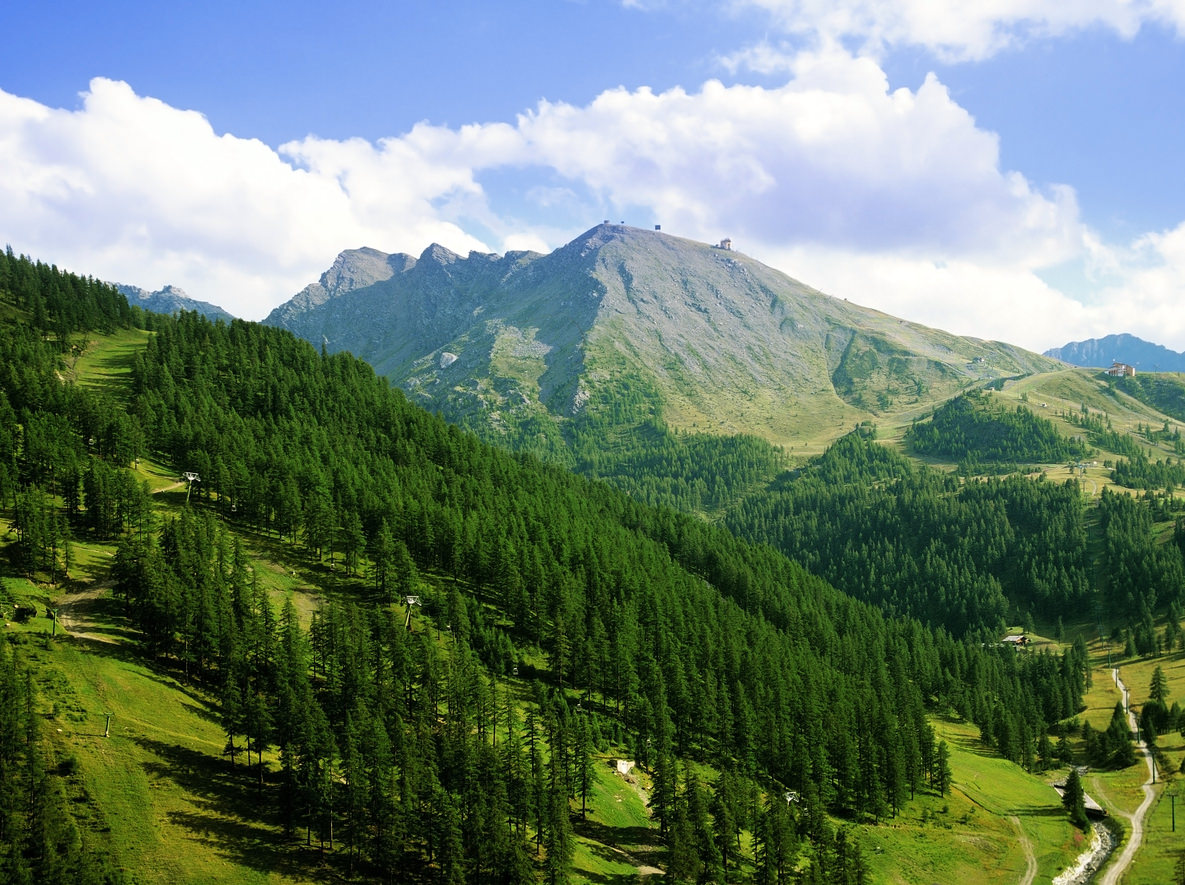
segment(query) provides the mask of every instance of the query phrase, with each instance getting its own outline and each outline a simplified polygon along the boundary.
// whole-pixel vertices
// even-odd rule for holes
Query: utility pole
[[[103,737],[107,738],[109,735],[110,722],[112,717],[112,713],[105,713],[106,720],[105,731]]]

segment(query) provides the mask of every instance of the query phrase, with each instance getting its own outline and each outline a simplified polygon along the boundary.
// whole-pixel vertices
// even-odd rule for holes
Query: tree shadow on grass
[[[944,739],[949,743],[982,758],[988,758],[1003,759],[1001,753],[993,747],[984,744],[981,738],[959,735],[955,735]]]
[[[197,703],[182,702],[182,706],[198,717],[214,724],[221,724],[222,720],[216,711],[208,704],[199,702]]]
[[[274,801],[274,786],[266,781],[262,791],[258,789],[257,768],[210,755],[195,749],[138,736],[134,741],[159,761],[144,762],[144,770],[152,777],[171,780],[191,796],[192,810],[169,811],[169,821],[189,832],[189,838],[208,846],[227,861],[262,873],[275,873],[294,878],[339,878],[344,874],[346,859],[335,854],[322,854],[318,849],[306,847],[302,839],[284,836],[282,819]]]
[[[88,654],[112,658],[123,663],[138,665],[143,669],[143,675],[169,689],[183,694],[194,703],[184,705],[189,709],[208,721],[219,722],[211,697],[203,692],[202,683],[198,680],[184,678],[180,663],[174,659],[152,655],[142,644],[143,635],[129,627],[88,626],[85,632],[90,635],[64,634],[62,638]],[[122,636],[127,638],[117,641],[106,641],[98,635]]]
[[[252,822],[205,810],[193,811],[173,811],[168,814],[170,822],[188,831],[190,839],[207,846],[224,859],[236,865],[263,873],[272,873],[291,878],[302,878],[310,876],[312,870],[325,865],[315,848],[306,848],[301,842],[290,841]]]
[[[575,833],[590,841],[589,850],[604,860],[619,863],[632,863],[642,866],[661,867],[665,859],[665,853],[660,845],[661,837],[658,829],[640,826],[612,827],[592,820],[576,821],[574,827]],[[603,876],[587,873],[590,878],[613,883],[638,881],[637,874],[621,876]]]
[[[143,653],[138,644],[131,642],[112,642],[99,639],[92,636],[68,635],[63,639],[76,647],[91,655],[113,658],[124,663],[135,664],[151,667],[151,660]],[[90,631],[95,634],[100,631]]]
[[[579,868],[580,880],[607,885],[637,885],[643,880],[639,872],[616,874],[599,873]]]
[[[1017,806],[1011,809],[1010,813],[1023,817],[1063,817],[1067,816],[1067,811],[1059,804],[1055,806]]]

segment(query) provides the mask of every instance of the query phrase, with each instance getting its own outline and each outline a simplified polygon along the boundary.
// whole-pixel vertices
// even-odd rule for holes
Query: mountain
[[[1185,354],[1173,351],[1163,346],[1149,342],[1130,334],[1124,333],[1076,342],[1071,342],[1061,347],[1045,351],[1044,355],[1078,366],[1087,367],[1107,367],[1116,361],[1125,363],[1143,371],[1162,372],[1185,372]]]
[[[602,223],[548,255],[526,252],[461,256],[434,244],[417,258],[365,249],[342,253],[326,274],[264,320],[332,351],[352,351],[403,387],[415,401],[486,434],[550,436],[584,420],[636,427],[657,419],[667,428],[721,435],[748,433],[775,443],[819,448],[862,420],[908,420],[971,385],[1055,367],[1049,359],[1009,345],[948,334],[826,295],[743,254],[655,231]]]
[[[0,254],[0,518],[9,528],[0,541],[0,881],[102,885],[121,883],[296,881],[518,882],[635,880],[657,868],[677,880],[773,879],[790,868],[822,883],[897,881],[970,879],[1016,845],[1013,827],[984,826],[983,798],[1055,847],[1044,869],[1069,864],[1078,848],[1053,794],[1032,769],[1036,735],[1083,709],[1086,644],[1028,656],[891,615],[844,595],[779,554],[691,516],[651,508],[605,485],[483,443],[416,406],[349,353],[327,355],[284,331],[244,322],[215,323],[193,312],[144,320],[113,288]],[[883,447],[860,442],[809,474],[832,485],[865,477],[888,494],[893,468],[874,470]],[[924,579],[939,591],[949,582],[927,550]],[[927,828],[925,858],[917,861],[915,820],[950,822]],[[84,341],[85,354],[65,352],[62,340]],[[963,744],[991,751],[986,763]],[[635,766],[626,781],[616,760]]]
[[[184,311],[196,312],[213,319],[222,319],[228,323],[234,316],[216,305],[190,298],[182,289],[168,284],[160,290],[150,292],[140,287],[124,284],[115,284],[115,288],[128,299],[129,303],[153,312],[172,315]]]

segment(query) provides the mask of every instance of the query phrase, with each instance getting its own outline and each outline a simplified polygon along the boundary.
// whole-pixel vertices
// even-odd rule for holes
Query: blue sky
[[[247,318],[258,319],[319,275],[342,249],[367,246],[417,254],[434,241],[460,252],[555,248],[606,217],[710,242],[729,235],[740,249],[828,293],[958,333],[1003,339],[1037,350],[1125,330],[1185,350],[1185,177],[1178,168],[1185,140],[1185,0],[962,2],[846,0],[520,0],[507,3],[399,3],[9,4],[0,14],[8,38],[0,62],[0,239],[17,250],[80,272],[155,289],[169,282]]]

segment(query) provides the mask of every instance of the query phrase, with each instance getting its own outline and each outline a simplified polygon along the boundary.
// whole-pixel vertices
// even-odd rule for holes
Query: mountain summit
[[[234,318],[229,312],[216,305],[189,297],[185,291],[175,286],[167,285],[158,290],[150,292],[140,287],[124,284],[114,284],[116,289],[132,304],[153,312],[174,315],[184,310],[196,312],[215,320],[220,319],[228,322]]]
[[[264,320],[316,343],[364,357],[418,401],[450,418],[483,431],[549,433],[566,421],[593,414],[627,425],[657,419],[670,427],[716,434],[752,433],[779,444],[835,437],[859,421],[920,411],[973,383],[1054,367],[1053,361],[1009,345],[950,335],[828,296],[739,252],[626,225],[600,224],[548,255],[526,252],[459,256],[435,244],[416,258],[365,249],[341,253],[329,272]]]

